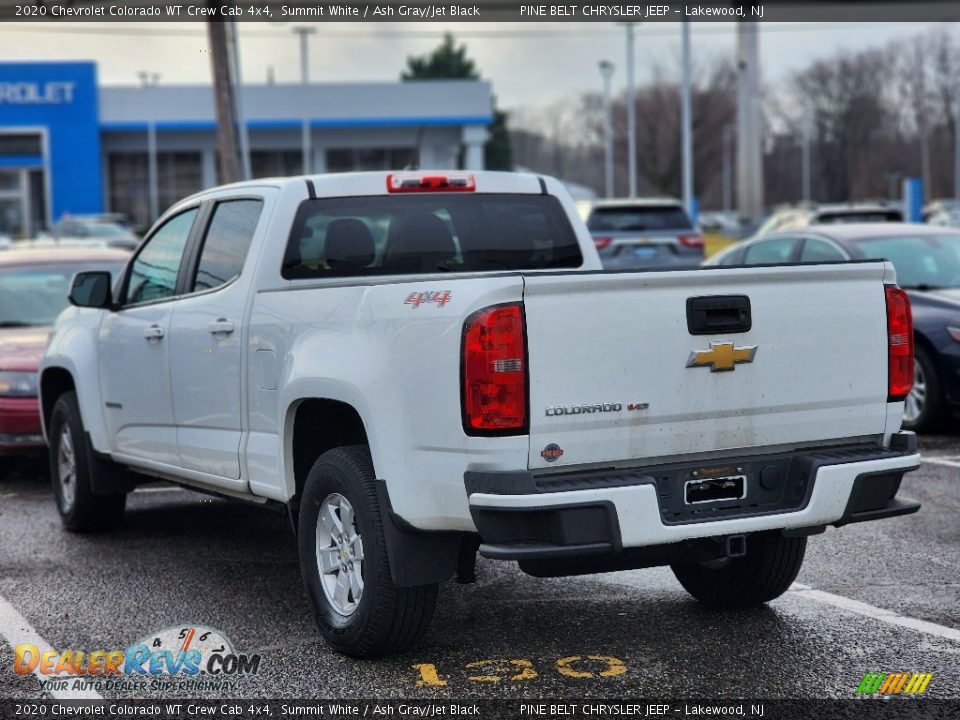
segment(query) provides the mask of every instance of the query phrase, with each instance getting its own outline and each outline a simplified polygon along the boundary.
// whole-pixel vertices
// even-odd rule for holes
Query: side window
[[[175,296],[177,278],[189,233],[197,214],[197,208],[193,208],[172,218],[151,236],[135,259],[129,277],[126,304],[133,304],[165,299]]]
[[[820,239],[812,238],[806,238],[800,256],[800,262],[809,263],[847,260],[848,258],[837,248],[833,245]]]
[[[224,201],[217,203],[205,237],[196,274],[191,291],[201,291],[219,287],[238,277],[242,270],[263,205],[262,200],[244,199]]]
[[[720,266],[731,266],[740,264],[743,252],[742,248],[737,248],[724,255],[716,264]]]
[[[790,237],[781,237],[756,243],[747,248],[742,262],[749,265],[754,264],[783,263],[789,262],[796,242],[796,238]]]

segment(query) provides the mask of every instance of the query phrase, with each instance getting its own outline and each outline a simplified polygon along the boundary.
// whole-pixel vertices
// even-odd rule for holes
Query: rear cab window
[[[189,291],[194,292],[214,289],[227,284],[241,274],[263,205],[262,199],[243,199],[230,199],[217,202],[204,241],[197,269]]]
[[[634,231],[643,232],[661,230],[693,230],[692,222],[683,208],[673,204],[655,205],[632,205],[600,207],[594,208],[587,221],[588,229],[592,232],[629,232]]]
[[[311,199],[300,204],[288,242],[281,272],[285,279],[378,275],[427,274],[434,273],[577,268],[583,261],[577,237],[560,202],[553,195],[485,194],[462,195],[433,193],[420,195],[379,196]]]

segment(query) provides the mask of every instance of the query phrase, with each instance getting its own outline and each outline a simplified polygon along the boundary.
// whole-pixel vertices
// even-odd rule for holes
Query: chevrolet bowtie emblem
[[[701,367],[710,366],[712,372],[735,370],[735,365],[739,363],[748,363],[752,362],[757,351],[757,345],[736,347],[733,342],[724,341],[722,342],[711,342],[709,350],[691,352],[685,367]]]

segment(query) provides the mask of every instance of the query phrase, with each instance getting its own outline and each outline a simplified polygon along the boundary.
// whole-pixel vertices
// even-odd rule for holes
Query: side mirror
[[[87,271],[78,273],[74,278],[68,298],[71,304],[78,307],[105,309],[110,307],[112,303],[111,291],[112,279],[109,271]]]

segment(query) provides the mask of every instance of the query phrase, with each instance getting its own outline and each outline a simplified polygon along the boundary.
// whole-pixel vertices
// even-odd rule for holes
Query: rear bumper
[[[0,456],[11,455],[33,454],[39,452],[44,446],[41,428],[39,402],[37,398],[0,398]]]
[[[466,473],[465,478],[472,516],[482,540],[480,551],[486,557],[515,560],[560,558],[618,553],[626,549],[666,545],[704,538],[714,538],[772,530],[809,534],[831,525],[838,526],[917,512],[920,504],[896,498],[903,474],[919,467],[920,459],[912,432],[895,435],[892,450],[862,447],[737,459],[722,463],[745,475],[745,498],[686,505],[683,486],[703,471],[703,465],[685,464],[615,471],[604,470],[535,476],[527,471],[511,473]]]

